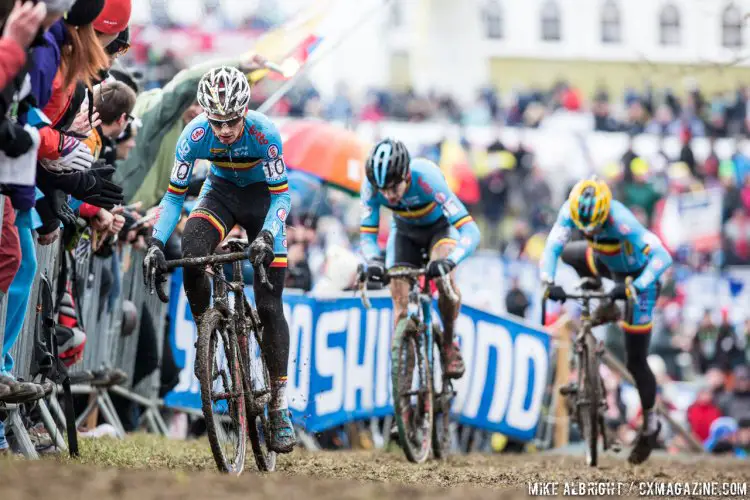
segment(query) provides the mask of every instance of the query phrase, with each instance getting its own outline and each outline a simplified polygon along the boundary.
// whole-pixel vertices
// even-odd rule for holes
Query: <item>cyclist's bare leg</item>
[[[452,376],[461,377],[465,369],[461,358],[460,351],[455,344],[454,325],[460,309],[460,293],[455,280],[455,270],[449,274],[449,280],[458,300],[452,301],[441,279],[436,281],[439,293],[438,302],[438,308],[442,317],[444,335],[442,348],[449,365],[446,369],[446,373]],[[435,260],[447,258],[455,248],[455,241],[444,241],[434,246],[431,252],[430,259]]]

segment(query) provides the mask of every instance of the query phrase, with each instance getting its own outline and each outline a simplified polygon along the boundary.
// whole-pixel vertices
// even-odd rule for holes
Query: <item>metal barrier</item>
[[[78,394],[88,394],[90,398],[88,407],[76,420],[77,427],[98,413],[117,430],[118,436],[123,437],[125,433],[110,396],[112,391],[143,407],[142,421],[153,432],[167,434],[167,426],[159,412],[160,368],[139,383],[137,388],[132,388],[139,339],[141,311],[149,311],[155,321],[160,364],[165,333],[167,305],[160,302],[156,296],[147,294],[142,280],[142,266],[143,252],[126,245],[113,257],[102,258],[91,251],[89,240],[85,239],[74,252],[61,252],[59,240],[48,246],[36,245],[38,268],[31,290],[23,328],[11,351],[15,361],[14,374],[20,378],[31,380],[31,370],[38,325],[37,310],[41,277],[45,276],[52,286],[54,297],[59,279],[71,279],[74,273],[82,288],[82,294],[73,293],[81,325],[87,337],[82,361],[68,370],[75,383],[71,389]],[[65,428],[65,417],[59,402],[54,396],[49,399],[51,413],[43,400],[39,401],[43,421],[60,448],[66,448],[57,421]],[[7,405],[2,408],[9,414],[8,422],[27,458],[37,458],[34,446],[23,427],[17,405]],[[139,313],[134,329],[127,335],[122,335],[124,300],[132,301]],[[102,294],[102,282],[106,274],[118,273],[117,278],[121,284],[121,292],[111,302],[109,294]],[[0,346],[4,335],[7,301],[0,293]],[[122,370],[128,377],[127,386],[115,385],[110,377],[114,369]],[[61,256],[66,259],[68,276],[60,276]],[[0,195],[0,218],[1,222],[3,199]]]
[[[123,271],[121,283],[122,289],[118,303],[119,313],[115,315],[115,323],[118,337],[116,353],[116,366],[127,374],[131,384],[134,378],[141,318],[145,310],[150,313],[155,323],[158,358],[161,362],[166,322],[167,305],[161,302],[156,295],[148,294],[144,285],[142,263],[145,253],[128,247],[122,253],[121,267]],[[161,374],[159,367],[129,390],[121,386],[113,386],[111,391],[143,407],[142,419],[151,431],[165,435],[168,433],[168,428],[159,411],[162,402],[158,398]],[[139,314],[133,332],[126,336],[120,335],[122,324],[122,309],[124,299],[133,302]]]

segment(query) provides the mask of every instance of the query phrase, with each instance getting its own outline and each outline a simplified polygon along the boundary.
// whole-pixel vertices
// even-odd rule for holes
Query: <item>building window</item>
[[[740,9],[735,4],[731,3],[724,9],[722,16],[722,46],[728,48],[742,48],[743,44],[743,21]]]
[[[399,0],[395,0],[391,3],[390,10],[390,23],[392,28],[398,28],[402,27],[404,22],[403,15],[403,3]]]
[[[486,2],[482,10],[482,20],[485,32],[485,36],[490,39],[503,39],[503,25],[502,8],[500,4],[497,0],[491,0]]]
[[[601,16],[601,42],[607,44],[615,44],[621,42],[621,21],[619,8],[616,2],[612,0],[607,0],[602,7]]]
[[[662,8],[659,19],[660,25],[660,41],[661,45],[679,45],[681,42],[681,17],[678,8],[673,4],[667,4]]]
[[[542,6],[541,15],[541,24],[542,40],[547,41],[561,41],[561,15],[559,7],[556,1],[546,1]]]

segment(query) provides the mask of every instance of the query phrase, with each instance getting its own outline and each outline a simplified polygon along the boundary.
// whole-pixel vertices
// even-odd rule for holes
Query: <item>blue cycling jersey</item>
[[[171,174],[169,187],[159,206],[159,216],[153,231],[153,237],[165,243],[178,223],[195,161],[204,158],[211,163],[210,174],[242,187],[258,183],[266,183],[271,196],[271,203],[262,228],[270,231],[276,239],[281,238],[280,233],[283,229],[283,221],[279,221],[278,213],[288,214],[291,203],[288,187],[286,168],[282,155],[282,142],[277,128],[265,115],[252,111],[246,113],[244,129],[239,139],[230,145],[223,145],[214,134],[205,113],[198,116],[184,129],[177,143],[175,164]],[[206,179],[201,193],[211,189],[210,179]]]
[[[409,185],[401,201],[396,206],[390,206],[385,198],[366,181],[361,184],[361,201],[363,210],[360,231],[362,252],[365,258],[369,260],[378,256],[380,252],[377,242],[381,206],[392,209],[395,220],[406,225],[412,225],[416,227],[431,225],[444,218],[458,231],[457,245],[448,258],[457,264],[472,253],[478,246],[480,239],[480,233],[477,225],[463,204],[451,190],[438,166],[429,160],[422,158],[411,159]]]
[[[672,263],[672,258],[662,244],[658,237],[641,225],[629,209],[619,202],[613,199],[608,217],[600,231],[593,235],[584,235],[597,258],[611,271],[618,273],[633,273],[639,275],[632,284],[641,292],[656,282],[661,275]],[[548,237],[540,265],[543,281],[553,281],[555,276],[557,261],[575,226],[570,216],[569,202],[566,202],[559,211],[558,218]]]

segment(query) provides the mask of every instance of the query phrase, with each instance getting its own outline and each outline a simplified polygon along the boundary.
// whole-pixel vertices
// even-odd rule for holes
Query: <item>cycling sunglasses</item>
[[[208,121],[210,125],[220,130],[224,124],[231,128],[235,126],[240,123],[243,118],[242,116],[238,116],[230,119],[223,120],[219,120],[208,118]]]

